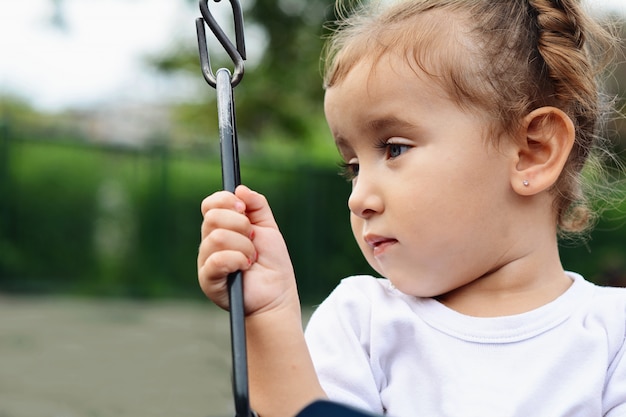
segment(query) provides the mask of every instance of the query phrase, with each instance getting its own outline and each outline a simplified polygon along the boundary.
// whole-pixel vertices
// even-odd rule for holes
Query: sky
[[[198,5],[180,0],[64,0],[60,3],[53,0],[0,0],[0,92],[20,96],[42,110],[60,110],[68,107],[93,106],[106,101],[118,99],[138,100],[176,94],[172,85],[163,85],[162,79],[155,76],[143,62],[146,54],[156,54],[174,46],[174,40],[187,39],[195,47],[195,17],[200,15],[193,6]],[[55,13],[55,3],[61,4],[62,14]],[[53,23],[62,16],[61,25]]]
[[[199,14],[197,3],[177,0],[0,0],[0,93],[18,95],[42,111],[52,111],[89,106],[122,100],[138,102],[160,99],[175,99],[193,94],[190,83],[183,80],[165,81],[146,66],[143,59],[147,54],[156,54],[176,45],[174,41],[188,42],[194,49],[196,44],[194,20]],[[586,0],[591,8],[616,10],[626,16],[626,0]],[[60,4],[63,13],[58,14],[54,4]],[[53,24],[62,16],[62,25]]]

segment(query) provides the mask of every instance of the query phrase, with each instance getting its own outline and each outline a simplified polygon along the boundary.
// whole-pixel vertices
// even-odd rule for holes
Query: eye
[[[409,146],[395,143],[387,143],[386,149],[388,158],[391,159],[395,158],[399,156],[409,149]]]
[[[401,155],[412,147],[412,146],[400,143],[392,142],[389,140],[381,142],[378,146],[380,149],[384,150],[386,159],[392,159],[396,158]]]
[[[340,164],[340,175],[343,176],[346,180],[351,181],[355,179],[358,175],[359,171],[359,164],[354,162],[343,162],[341,163]]]

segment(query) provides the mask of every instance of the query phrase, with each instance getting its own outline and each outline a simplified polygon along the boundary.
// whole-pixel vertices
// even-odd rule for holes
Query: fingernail
[[[255,232],[253,228],[250,233],[249,238],[251,240],[253,240],[255,236]]]
[[[245,205],[243,202],[239,201],[238,200],[235,204],[235,210],[241,213],[244,213],[245,211]]]

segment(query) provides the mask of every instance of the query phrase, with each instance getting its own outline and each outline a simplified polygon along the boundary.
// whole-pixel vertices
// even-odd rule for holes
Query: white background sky
[[[182,0],[65,0],[61,2],[64,27],[53,24],[55,9],[53,0],[0,0],[0,91],[17,94],[42,109],[56,110],[69,106],[92,105],[120,97],[135,100],[142,96],[151,97],[162,95],[166,88],[152,76],[141,60],[144,55],[165,50],[182,37],[189,39],[191,46],[196,45],[194,19],[200,15],[195,2],[190,3]]]
[[[162,51],[171,46],[173,40],[185,39],[195,48],[195,31],[194,20],[199,14],[197,3],[180,0],[62,0],[65,30],[52,23],[55,15],[54,0],[0,0],[0,92],[17,94],[42,110],[58,110],[68,107],[92,105],[120,98],[136,101],[174,95],[183,85],[175,86],[158,81],[142,63],[142,55]],[[626,17],[626,0],[586,0],[594,8],[607,8],[618,11]]]

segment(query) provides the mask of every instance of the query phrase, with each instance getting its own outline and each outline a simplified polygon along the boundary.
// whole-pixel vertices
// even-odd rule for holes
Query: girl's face
[[[519,196],[512,190],[510,177],[515,165],[514,148],[510,140],[503,139],[497,150],[487,135],[489,126],[479,113],[464,110],[452,102],[438,85],[427,76],[410,67],[402,58],[388,54],[375,64],[366,60],[356,65],[344,80],[328,89],[325,100],[326,117],[349,174],[353,175],[353,188],[348,202],[353,232],[361,250],[372,267],[405,293],[425,297],[437,296],[469,284],[515,260],[518,235],[512,226],[515,208],[520,205]]]

